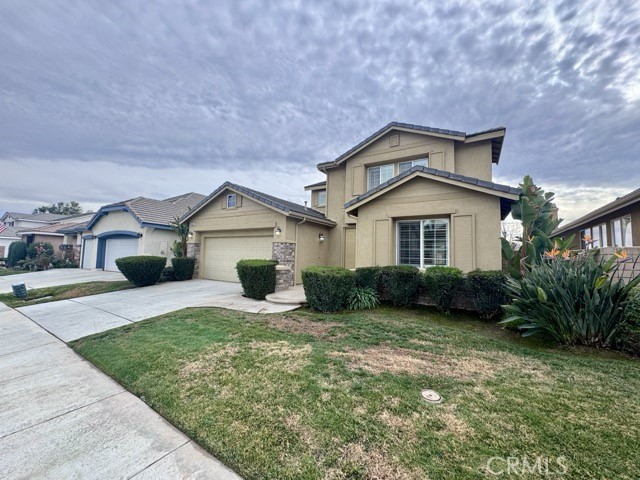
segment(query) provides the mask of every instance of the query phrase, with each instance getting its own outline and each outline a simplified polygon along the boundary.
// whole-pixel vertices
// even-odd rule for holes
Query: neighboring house
[[[60,216],[49,224],[35,228],[22,228],[17,231],[24,242],[28,245],[35,242],[46,242],[51,244],[54,248],[54,255],[59,258],[65,257],[73,261],[79,261],[79,244],[77,236],[67,236],[64,232],[68,229],[76,229],[80,226],[86,225],[88,221],[92,219],[95,214],[92,212],[67,216],[69,215]]]
[[[554,236],[568,237],[574,235],[574,247],[582,249],[608,247],[640,247],[640,189],[637,189],[587,214],[572,222],[560,227],[554,232]],[[585,240],[586,235],[590,238],[590,242]]]
[[[466,271],[477,269],[501,269],[500,223],[509,213],[512,205],[519,197],[520,189],[492,183],[492,165],[498,163],[506,130],[501,127],[472,134],[392,122],[334,160],[319,164],[318,169],[326,175],[326,180],[306,187],[311,193],[311,207],[295,204],[227,181],[182,218],[189,221],[193,235],[189,252],[199,258],[199,277],[235,281],[235,262],[242,258],[274,258],[280,261],[279,288],[286,283],[300,283],[302,267],[313,264],[342,266],[350,268],[378,265],[402,264],[425,268],[436,265],[454,266]]]
[[[0,222],[0,258],[5,258],[7,257],[10,244],[17,241],[21,241],[21,238],[12,227],[7,226]]]
[[[1,218],[0,216],[0,221],[6,226],[11,227],[17,230],[21,230],[29,228],[37,228],[57,222],[69,217],[68,215],[63,215],[47,213],[42,213],[32,214],[12,212],[5,212]]]
[[[203,199],[204,195],[191,192],[178,196],[162,200],[139,197],[101,207],[86,227],[82,237],[82,252],[81,267],[87,269],[98,269],[118,271],[115,261],[119,257],[139,255],[150,255],[165,256],[168,260],[172,255],[172,244],[178,239],[171,225],[175,217],[179,217]]]

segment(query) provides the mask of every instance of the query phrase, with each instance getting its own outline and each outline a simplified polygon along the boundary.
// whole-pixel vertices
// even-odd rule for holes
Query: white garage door
[[[209,279],[234,282],[239,282],[235,266],[240,259],[272,259],[272,235],[268,236],[252,237],[231,237],[209,238],[205,239],[204,266],[204,277]]]
[[[105,259],[104,270],[111,271],[118,271],[115,260],[122,257],[138,255],[138,238],[112,238],[106,240]]]
[[[91,262],[92,264],[93,249],[94,239],[85,239],[83,243],[82,262],[82,268],[87,269],[91,269],[92,267]]]

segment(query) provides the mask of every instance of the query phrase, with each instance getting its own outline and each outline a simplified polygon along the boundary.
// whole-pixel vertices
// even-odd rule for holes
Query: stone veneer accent
[[[295,265],[295,243],[283,242],[273,242],[272,253],[272,258],[279,261],[278,267],[276,270],[276,291],[286,290],[288,288],[294,285]]]
[[[187,256],[192,257],[196,259],[195,263],[194,270],[193,278],[200,278],[199,272],[199,268],[201,244],[199,243],[187,243]]]
[[[602,247],[598,249],[595,255],[596,261],[605,260],[605,261],[611,258],[619,250],[624,250],[627,254],[627,259],[620,259],[616,261],[619,268],[616,275],[615,274],[614,279],[622,278],[625,283],[636,277],[638,275],[640,275],[640,260],[636,261],[640,255],[640,247],[633,246],[635,247]]]

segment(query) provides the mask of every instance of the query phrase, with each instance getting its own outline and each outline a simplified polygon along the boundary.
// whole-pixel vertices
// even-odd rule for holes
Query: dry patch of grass
[[[399,460],[396,456],[385,450],[384,445],[374,448],[368,448],[360,443],[350,443],[340,448],[341,454],[336,467],[327,471],[324,477],[325,480],[338,480],[354,478],[360,478],[374,480],[414,480],[427,478],[424,471],[417,469],[409,469],[401,465]]]
[[[447,349],[443,355],[427,351],[380,345],[363,349],[349,349],[343,352],[338,351],[330,353],[331,357],[346,359],[350,369],[362,369],[370,373],[377,374],[385,373],[400,374],[439,376],[445,376],[460,380],[484,380],[493,378],[499,373],[507,369],[515,368],[524,373],[539,377],[548,373],[549,368],[539,362],[529,360],[504,352],[492,352],[488,354],[481,351],[468,350],[464,356],[454,349]]]

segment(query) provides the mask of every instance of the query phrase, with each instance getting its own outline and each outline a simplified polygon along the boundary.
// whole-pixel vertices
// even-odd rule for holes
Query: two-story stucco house
[[[234,265],[240,258],[274,258],[280,260],[279,287],[301,282],[300,270],[309,265],[334,265],[352,268],[365,266],[399,264],[426,268],[436,265],[456,266],[464,271],[501,268],[500,225],[519,196],[519,189],[492,183],[492,167],[499,161],[506,130],[502,127],[470,134],[462,132],[392,122],[335,159],[317,165],[327,180],[305,187],[311,194],[310,207],[295,204],[227,181],[182,218],[190,223],[192,232],[191,253],[199,259],[199,275],[204,278],[237,281]]]

